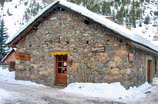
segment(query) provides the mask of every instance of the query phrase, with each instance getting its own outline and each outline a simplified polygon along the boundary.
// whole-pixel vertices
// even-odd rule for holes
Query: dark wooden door
[[[67,85],[67,68],[68,56],[66,55],[57,55],[56,58],[56,85]]]
[[[10,62],[10,66],[9,71],[15,71],[15,67],[16,63],[14,62]]]
[[[149,82],[150,84],[151,80],[151,66],[152,62],[153,61],[149,60],[147,62],[147,82]]]

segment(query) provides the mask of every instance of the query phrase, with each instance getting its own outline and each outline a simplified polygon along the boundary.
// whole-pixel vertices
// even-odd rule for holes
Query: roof
[[[5,60],[14,52],[16,51],[13,49],[1,60],[3,64]]]
[[[85,8],[86,7],[79,6],[75,4],[62,0],[56,0],[56,1],[50,4],[45,8],[38,14],[32,19],[22,28],[14,35],[7,40],[6,44],[10,44],[14,42],[16,39],[22,35],[22,32],[26,31],[26,29],[42,16],[42,15],[52,8],[57,5],[63,6],[69,9],[74,11],[79,14],[84,16],[110,29],[122,36],[132,41],[133,42],[135,42],[144,46],[150,49],[151,50],[158,52],[158,47],[154,45],[144,38],[138,34],[133,32],[132,31],[125,28],[107,19],[103,16],[92,12]]]

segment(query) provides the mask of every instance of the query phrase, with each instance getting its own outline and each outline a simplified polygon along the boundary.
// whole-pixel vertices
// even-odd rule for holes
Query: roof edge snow
[[[11,54],[16,51],[13,49],[0,61],[3,63],[4,63],[4,62],[8,57],[9,55],[10,57],[10,53]]]

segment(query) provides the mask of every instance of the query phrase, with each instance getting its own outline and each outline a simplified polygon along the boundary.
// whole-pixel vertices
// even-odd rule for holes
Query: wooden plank
[[[55,84],[60,85],[67,85],[67,74],[57,74],[57,83]]]
[[[30,61],[30,55],[26,53],[21,52],[17,52],[15,53],[15,57],[17,60],[21,60]]]

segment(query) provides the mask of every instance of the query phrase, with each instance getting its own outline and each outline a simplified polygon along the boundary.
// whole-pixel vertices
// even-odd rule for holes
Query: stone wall
[[[129,73],[128,78],[129,82],[126,82],[130,85],[129,86],[139,85],[146,82],[147,80],[147,61],[150,60],[152,61],[151,74],[151,82],[152,80],[152,79],[155,75],[155,69],[156,67],[155,62],[158,61],[154,58],[156,58],[154,55],[154,54],[149,53],[140,49],[138,49],[134,47],[130,47],[130,49],[129,53],[132,53],[133,55],[133,61],[129,61]]]
[[[129,47],[126,41],[120,38],[117,34],[112,31],[93,22],[89,22],[80,16],[71,12],[65,11],[57,11],[52,14],[49,18],[41,23],[38,27],[37,31],[33,30],[27,37],[20,41],[20,42],[17,46],[17,51],[29,53],[31,57],[31,61],[17,61],[18,70],[16,72],[16,78],[18,79],[29,80],[51,86],[55,85],[55,56],[51,55],[51,51],[69,51],[68,58],[73,63],[68,68],[68,83],[77,82],[92,82],[96,83],[107,82],[109,83],[114,82],[120,82],[127,87],[131,85],[136,85],[141,83],[145,81],[145,77],[144,72],[140,74],[137,73],[138,67],[145,70],[145,66],[142,66],[143,61],[146,56],[143,53],[139,64],[136,62],[139,60],[136,55],[135,59],[137,61],[133,63],[129,63],[128,58],[128,53]],[[105,46],[105,52],[92,52],[92,47],[99,47],[101,46]],[[135,55],[143,52],[136,51]]]

